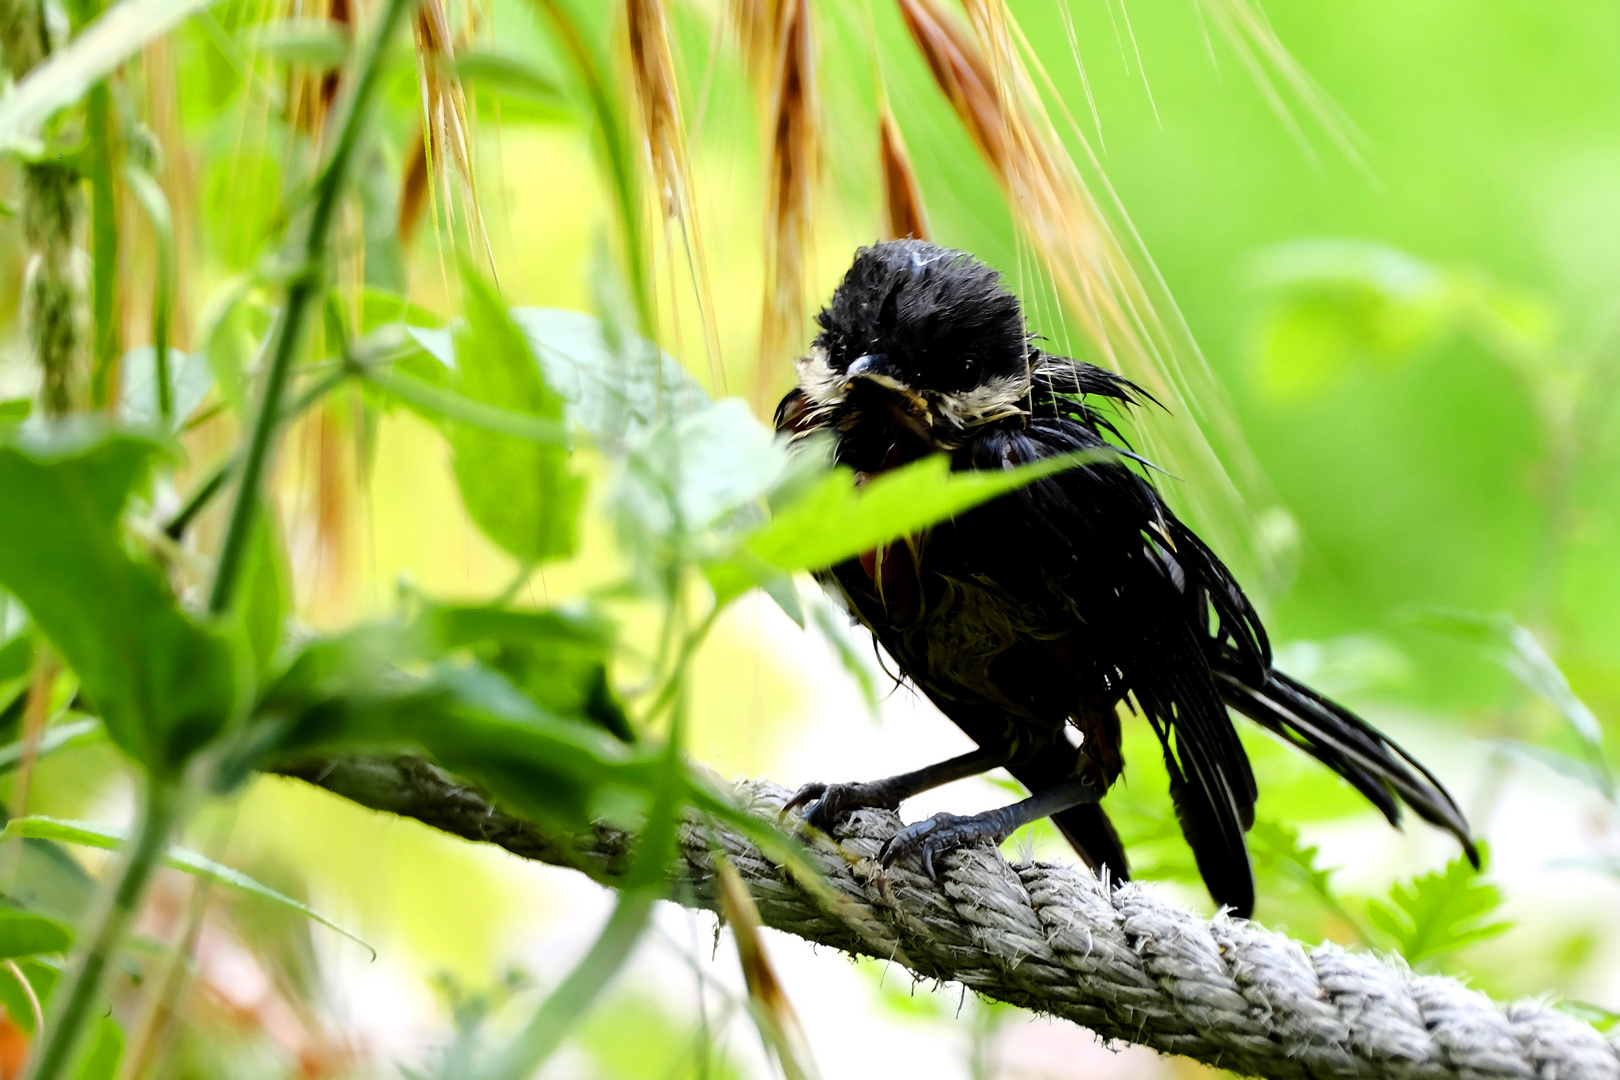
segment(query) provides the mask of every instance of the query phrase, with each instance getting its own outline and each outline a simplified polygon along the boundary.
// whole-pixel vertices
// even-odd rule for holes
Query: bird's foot
[[[909,855],[919,856],[923,871],[932,879],[937,880],[935,861],[938,856],[965,846],[987,842],[997,845],[1009,835],[1001,815],[993,812],[969,816],[940,813],[928,819],[904,827],[885,843],[877,855],[884,868]]]
[[[805,785],[783,806],[783,815],[801,806],[807,807],[802,816],[806,823],[824,832],[830,832],[833,826],[858,809],[869,808],[896,809],[902,800],[882,782],[841,784],[811,783]]]

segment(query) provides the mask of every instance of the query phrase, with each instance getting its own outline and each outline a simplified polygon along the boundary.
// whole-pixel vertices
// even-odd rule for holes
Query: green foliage
[[[876,717],[879,709],[879,691],[878,676],[873,669],[874,662],[861,652],[849,633],[850,622],[848,614],[823,597],[816,597],[810,604],[810,624],[816,628],[835,653],[843,670],[853,679],[860,690],[868,710]]]
[[[1450,635],[1478,646],[1516,677],[1524,687],[1554,707],[1559,715],[1590,749],[1601,754],[1602,727],[1589,707],[1573,692],[1565,675],[1532,632],[1505,614],[1486,614],[1445,609],[1424,609],[1415,612],[1414,621],[1427,628]]]
[[[150,346],[141,346],[126,353],[119,361],[120,418],[132,428],[157,424],[160,412],[155,371],[155,350]],[[215,379],[206,357],[198,353],[186,354],[170,350],[167,358],[171,389],[170,430],[177,431],[198,408],[213,388]]]
[[[33,70],[23,84],[0,101],[0,150],[29,146],[39,127],[57,110],[82,98],[88,90],[132,55],[184,17],[211,4],[215,0],[133,0],[119,7],[119,19],[100,19],[75,40],[74,47],[59,52]]]
[[[740,1080],[745,1075],[712,1045],[712,1032],[686,1029],[681,1018],[660,1001],[648,995],[619,995],[604,1004],[604,1009],[583,1026],[576,1039],[604,1080]],[[637,1033],[634,1039],[624,1037],[627,1030]]]
[[[96,739],[102,735],[104,729],[101,721],[94,718],[82,717],[77,719],[49,725],[44,730],[35,751],[36,760],[47,756],[59,750],[79,745]],[[0,773],[10,772],[23,760],[25,745],[20,741],[0,747]]]
[[[1409,883],[1397,883],[1390,891],[1388,902],[1370,901],[1367,906],[1367,920],[1393,944],[1413,967],[1429,965],[1453,952],[1504,933],[1512,924],[1506,921],[1490,921],[1504,899],[1498,886],[1485,881],[1461,855],[1443,869],[1413,878]]]
[[[1480,279],[1479,275],[1440,269],[1399,250],[1371,242],[1315,239],[1292,242],[1268,249],[1252,260],[1253,283],[1279,296],[1264,328],[1260,353],[1261,386],[1282,401],[1296,401],[1320,395],[1354,366],[1395,367],[1454,334],[1470,335],[1512,361],[1546,347],[1552,329],[1545,309],[1524,297]]]
[[[531,699],[555,715],[589,719],[627,743],[634,738],[625,709],[610,685],[609,668],[616,646],[617,628],[610,620],[595,612],[556,610],[525,612],[497,606],[446,605],[427,603],[421,617],[423,627],[445,651],[465,650],[507,678]]]
[[[240,600],[232,615],[242,639],[246,642],[246,653],[253,658],[255,673],[262,677],[269,670],[283,636],[285,619],[292,606],[292,587],[279,527],[268,512],[255,524],[245,559],[243,591]]]
[[[456,477],[471,517],[488,536],[524,563],[541,563],[573,552],[579,510],[584,494],[584,480],[571,470],[566,447],[521,440],[467,425],[456,425],[449,431]],[[462,274],[468,322],[457,349],[460,393],[472,400],[513,410],[554,424],[563,418],[564,400],[548,386],[534,361],[522,332],[506,313],[491,288],[472,272]]]
[[[1336,922],[1362,942],[1369,940],[1367,934],[1332,884],[1333,869],[1319,866],[1320,850],[1318,846],[1304,844],[1294,826],[1266,819],[1257,820],[1249,835],[1249,844],[1260,892],[1265,898],[1268,911],[1275,908],[1284,895],[1284,886],[1291,886],[1305,895],[1327,916],[1329,924]],[[1297,933],[1303,929],[1291,922],[1290,929]]]
[[[81,430],[42,439],[15,440],[0,449],[0,585],[26,605],[38,625],[74,671],[86,695],[95,703],[113,741],[132,757],[157,773],[172,773],[228,723],[235,704],[234,660],[227,640],[179,610],[152,570],[129,557],[119,535],[119,516],[130,493],[159,449],[154,442],[127,435],[100,436]]]
[[[342,66],[351,52],[351,36],[330,19],[289,18],[274,20],[263,25],[258,45],[259,50],[282,62],[306,67],[316,71],[327,71]]]
[[[95,1024],[88,1048],[80,1062],[76,1080],[113,1080],[117,1073],[124,1049],[124,1037],[122,1029],[111,1016],[100,1017]]]
[[[677,360],[651,343],[582,312],[553,308],[514,307],[509,314],[527,337],[548,381],[568,402],[570,417],[599,447],[614,452],[661,421],[695,412],[709,401],[709,396]]]
[[[287,753],[341,752],[347,750],[423,749],[443,764],[482,783],[514,809],[558,825],[577,829],[587,823],[593,811],[623,811],[639,806],[656,770],[646,752],[633,754],[588,717],[557,717],[524,695],[503,675],[478,665],[437,664],[422,676],[409,676],[392,666],[412,656],[387,626],[361,628],[339,638],[312,642],[300,650],[259,702],[258,711],[277,731],[276,748]]]
[[[1590,1024],[1602,1033],[1609,1034],[1620,1030],[1620,1013],[1588,1002],[1568,1000],[1562,1000],[1554,1004],[1559,1010]]]
[[[723,603],[760,581],[797,570],[826,567],[918,531],[996,497],[1060,471],[1100,460],[1107,455],[1092,451],[1080,451],[997,472],[951,472],[947,458],[937,455],[903,466],[858,487],[850,470],[834,470],[775,512],[769,525],[749,535],[735,552],[710,564],[705,572]]]
[[[73,935],[70,928],[64,924],[40,915],[20,911],[0,909],[0,958],[9,960],[37,954],[61,953],[71,944]]]
[[[254,880],[246,875],[179,846],[170,845],[163,856],[165,865],[192,875],[286,907],[356,942],[376,954],[362,939],[300,902]],[[11,819],[0,834],[0,843],[15,838],[63,842],[111,851],[118,850],[128,839],[124,831],[93,822],[73,821],[40,816]],[[59,949],[39,948],[32,952],[53,952]]]

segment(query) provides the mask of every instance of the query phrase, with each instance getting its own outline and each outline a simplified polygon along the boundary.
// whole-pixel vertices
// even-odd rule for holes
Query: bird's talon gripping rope
[[[939,813],[926,820],[903,827],[884,843],[878,854],[880,864],[886,868],[908,855],[918,856],[924,873],[932,880],[938,880],[935,861],[938,856],[972,844],[988,842],[998,845],[1005,837],[1001,821],[992,813],[967,816]]]
[[[838,783],[832,784],[813,782],[802,786],[782,808],[785,814],[801,806],[807,807],[801,817],[808,824],[824,832],[828,832],[855,811],[864,808],[897,809],[900,799],[882,783]]]

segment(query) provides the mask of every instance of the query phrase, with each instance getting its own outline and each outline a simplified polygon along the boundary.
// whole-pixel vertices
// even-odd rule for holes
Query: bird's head
[[[895,425],[896,432],[909,430],[929,450],[955,448],[980,425],[1020,414],[1031,383],[1031,350],[1018,299],[1002,286],[999,273],[968,254],[908,238],[861,248],[830,303],[816,316],[820,330],[809,354],[797,362],[799,382],[807,407],[821,415],[822,422],[846,433],[872,424]]]

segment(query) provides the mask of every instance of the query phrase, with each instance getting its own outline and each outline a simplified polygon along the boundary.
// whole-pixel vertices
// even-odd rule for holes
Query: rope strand
[[[893,811],[862,810],[839,829],[838,842],[808,844],[809,857],[842,898],[832,910],[738,833],[721,825],[690,823],[682,828],[671,897],[686,906],[718,910],[718,886],[711,853],[717,846],[748,884],[765,925],[848,952],[875,956],[875,944],[887,940],[917,977],[960,982],[984,996],[1076,1022],[1100,1035],[1260,1077],[1404,1080],[1620,1080],[1620,1049],[1588,1025],[1534,1000],[1500,1005],[1452,978],[1419,975],[1372,955],[1327,944],[1309,950],[1284,935],[1224,915],[1205,921],[1130,883],[1111,891],[1079,868],[1036,862],[1013,865],[989,847],[964,850],[941,859],[938,883],[907,863],[881,870],[876,851],[900,824]],[[506,814],[477,791],[420,758],[302,762],[283,771],[367,806],[408,816],[467,839],[497,844],[523,857],[575,868],[611,885],[625,871],[631,836],[609,825],[567,838]],[[790,793],[765,781],[744,781],[736,793],[760,817],[774,819]]]

